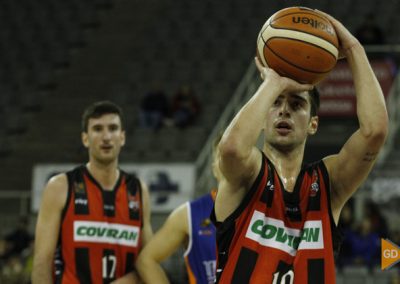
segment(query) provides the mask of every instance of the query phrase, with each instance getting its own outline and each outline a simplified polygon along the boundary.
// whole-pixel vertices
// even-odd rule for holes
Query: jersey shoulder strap
[[[142,194],[142,188],[140,180],[135,176],[137,175],[127,173],[123,171],[120,172],[125,176],[125,178],[128,197],[129,218],[132,220],[139,220],[142,215],[142,213],[141,215],[143,203]]]
[[[74,206],[74,215],[90,215],[89,208],[89,202],[87,194],[87,186],[84,179],[85,166],[81,165],[66,173],[68,182],[68,202],[66,203]],[[72,204],[70,204],[70,200],[73,195],[73,200]]]

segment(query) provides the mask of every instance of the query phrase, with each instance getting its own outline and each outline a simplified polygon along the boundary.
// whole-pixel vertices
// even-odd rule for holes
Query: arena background
[[[187,197],[192,198],[208,191],[216,185],[211,173],[211,147],[213,139],[225,126],[260,82],[253,62],[258,32],[267,18],[281,8],[300,5],[329,12],[355,33],[366,21],[381,29],[384,39],[364,43],[384,91],[390,116],[390,133],[387,142],[371,175],[346,208],[342,227],[366,241],[372,235],[389,239],[400,245],[400,227],[397,206],[400,194],[400,137],[399,130],[400,114],[399,84],[396,72],[400,57],[400,17],[400,1],[346,0],[335,1],[323,0],[294,1],[272,0],[225,1],[205,0],[200,1],[118,0],[1,0],[0,5],[0,235],[3,239],[0,243],[0,255],[4,250],[7,237],[19,224],[22,217],[28,217],[28,223],[21,222],[33,234],[37,214],[33,200],[40,198],[35,189],[34,178],[45,180],[59,170],[58,166],[79,164],[86,161],[87,156],[80,142],[80,116],[85,106],[94,101],[108,99],[122,105],[127,117],[127,144],[121,155],[121,163],[131,166],[157,165],[157,171],[146,176],[147,181],[153,185],[153,194],[163,193],[152,202],[156,205],[175,199],[182,184],[164,170],[172,164],[189,164],[195,172],[184,182],[189,182]],[[309,161],[337,152],[357,126],[351,77],[345,64],[340,64],[321,85],[322,101],[320,131],[316,136],[309,139],[305,159]],[[193,124],[183,128],[174,127],[169,119],[162,128],[156,130],[139,127],[139,115],[142,98],[150,92],[162,89],[170,100],[179,87],[189,85],[198,98],[201,110]],[[397,265],[387,271],[380,270],[380,243],[370,243],[369,249],[374,250],[373,259],[366,260],[351,253],[352,247],[344,247],[338,267],[338,283],[398,283]],[[0,283],[29,283],[32,247],[28,246],[19,256],[1,259]],[[185,283],[185,274],[181,250],[164,263],[173,283]],[[170,210],[156,210],[152,217],[153,228],[157,231]],[[35,178],[34,167],[54,165],[54,170]]]

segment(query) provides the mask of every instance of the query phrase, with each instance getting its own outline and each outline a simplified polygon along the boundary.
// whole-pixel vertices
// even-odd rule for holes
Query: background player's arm
[[[66,174],[62,174],[52,178],[45,187],[42,198],[36,228],[35,237],[34,260],[33,264],[32,281],[33,284],[40,284],[53,283],[52,276],[54,255],[58,240],[60,228],[61,216],[67,197],[68,185]]]
[[[360,43],[350,33],[341,23],[327,15],[333,24],[337,32],[341,44],[342,52],[346,57],[352,71],[356,91],[357,103],[357,114],[360,127],[349,139],[338,154],[324,159],[326,165],[330,176],[332,196],[332,208],[335,220],[337,222],[341,209],[346,202],[366,178],[372,167],[379,151],[383,145],[388,131],[388,118],[383,94],[378,81],[374,74],[364,50]]]
[[[281,93],[287,91],[294,91],[298,92],[310,90],[312,85],[302,85],[288,78],[279,76],[276,72],[271,69],[263,67],[256,58],[257,66],[264,80],[256,92],[252,97],[241,109],[225,131],[219,145],[219,166],[225,179],[220,184],[215,206],[215,212],[218,221],[223,221],[239,204],[248,189],[257,177],[262,161],[260,152],[255,146],[261,131],[265,126],[265,122],[269,109]]]
[[[138,270],[144,282],[149,284],[156,283],[169,283],[168,279],[160,264],[164,260],[173,254],[186,240],[188,236],[187,204],[183,204],[172,212],[162,227],[140,253],[139,258],[136,264]]]

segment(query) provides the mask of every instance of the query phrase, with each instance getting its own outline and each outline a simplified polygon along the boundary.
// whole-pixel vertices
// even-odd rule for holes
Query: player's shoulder
[[[146,182],[139,178],[137,178],[138,182],[139,182],[140,186],[142,189],[143,190],[148,192],[148,187]]]
[[[46,188],[53,188],[61,190],[63,189],[67,189],[68,182],[68,178],[66,173],[61,173],[53,176],[48,180]]]
[[[124,169],[118,169],[120,170],[120,174],[124,176],[126,184],[132,184],[138,188],[142,193],[143,191],[145,195],[148,195],[148,187],[146,183],[134,173],[129,172],[122,170]]]
[[[139,191],[140,189],[141,194],[143,197],[145,202],[150,202],[150,194],[149,189],[146,183],[142,179],[138,178],[137,177],[138,187]]]
[[[311,172],[319,168],[326,168],[326,164],[324,159],[316,160],[310,162],[304,163],[303,163],[301,167],[302,171],[306,171]]]
[[[328,174],[332,174],[332,173],[334,169],[337,165],[336,164],[338,160],[337,158],[338,156],[336,153],[335,155],[331,155],[327,156],[321,160],[323,165],[326,169],[328,173]]]
[[[61,209],[65,204],[66,198],[67,200],[68,190],[68,179],[66,174],[65,173],[61,173],[54,176],[50,178],[45,187],[43,194],[43,199],[48,201],[46,202],[55,203],[52,205],[59,205]]]
[[[174,223],[179,224],[187,223],[188,217],[188,211],[189,203],[187,202],[185,202],[178,207],[173,210],[169,216],[169,221]]]
[[[179,218],[187,218],[188,209],[189,205],[189,202],[185,202],[173,210],[170,215],[171,217],[176,218],[179,220]]]

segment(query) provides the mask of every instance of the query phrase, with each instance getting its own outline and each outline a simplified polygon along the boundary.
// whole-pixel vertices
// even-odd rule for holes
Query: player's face
[[[318,117],[310,117],[310,109],[311,107],[309,94],[306,91],[301,93],[286,93],[279,95],[269,110],[265,128],[265,136],[266,142],[274,147],[289,150],[305,143],[308,134],[313,134],[316,132],[318,124]]]
[[[82,133],[82,139],[83,143],[88,149],[90,158],[102,163],[109,163],[114,161],[118,158],[121,148],[125,143],[125,132],[122,130],[120,117],[115,114],[106,114],[98,118],[90,118],[88,122],[88,131]]]

